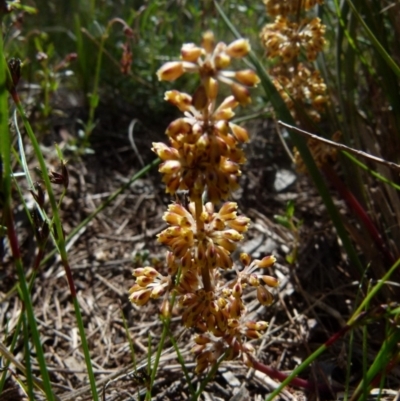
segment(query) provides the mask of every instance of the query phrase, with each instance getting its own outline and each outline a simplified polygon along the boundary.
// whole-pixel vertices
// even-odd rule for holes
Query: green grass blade
[[[26,373],[27,389],[28,397],[30,401],[33,401],[34,399],[33,391],[34,385],[32,373],[31,354],[29,339],[29,334],[28,323],[24,312],[22,313],[23,331],[24,350],[25,362]]]
[[[390,55],[387,52],[380,42],[375,36],[366,23],[351,0],[346,0],[350,6],[354,14],[358,21],[363,27],[374,46],[385,61],[387,65],[388,65],[398,78],[400,78],[400,68]]]
[[[154,363],[151,370],[150,383],[149,389],[146,395],[146,399],[151,400],[151,392],[155,379],[162,352],[164,345],[166,339],[170,330],[171,316],[163,319],[163,328],[160,340],[158,345]],[[176,296],[176,292],[174,290],[171,297],[171,311],[175,303]],[[150,362],[149,365],[150,367]]]
[[[1,201],[3,208],[3,218],[6,223],[10,244],[13,254],[23,301],[24,302],[32,335],[33,342],[37,353],[37,359],[43,379],[45,394],[49,401],[55,400],[48,371],[46,365],[43,349],[40,340],[40,336],[37,327],[30,295],[29,293],[21,258],[19,254],[19,246],[13,220],[13,213],[11,205],[11,162],[10,158],[11,152],[11,145],[10,136],[8,128],[8,92],[6,88],[6,74],[9,73],[5,62],[3,50],[3,40],[0,34],[0,126],[1,184]]]
[[[289,385],[292,380],[296,377],[307,367],[322,354],[326,351],[328,347],[324,343],[312,354],[297,367],[270,395],[265,401],[272,401],[282,390],[285,386]],[[348,326],[352,326],[365,308],[371,301],[373,297],[377,294],[382,287],[389,279],[393,273],[397,270],[400,265],[400,258],[390,269],[384,276],[372,289],[368,294],[354,313],[347,323]],[[371,372],[372,365],[367,375],[367,379],[373,376]],[[398,331],[399,336],[400,338],[400,329]]]
[[[207,385],[212,379],[215,375],[219,367],[219,366],[225,358],[227,353],[227,350],[225,353],[220,356],[216,362],[212,367],[205,378],[203,380],[198,390],[194,396],[193,395],[192,401],[197,401],[199,397],[200,396]]]
[[[127,337],[131,353],[134,371],[136,372],[137,371],[136,358],[135,354],[134,343],[130,334],[128,326],[123,310],[121,306],[121,316],[122,318],[125,331],[125,333]]]
[[[355,164],[359,167],[367,172],[380,181],[388,185],[397,190],[400,190],[400,185],[395,184],[394,182],[388,179],[370,168],[359,160],[354,156],[349,153],[344,151],[343,154]]]
[[[178,345],[172,333],[169,330],[169,337],[177,355],[177,358],[182,367],[183,372],[185,376],[189,389],[191,396],[195,396],[195,390],[192,385],[188,370],[187,369],[183,358]]]
[[[70,278],[69,283],[73,283],[72,276],[69,272],[68,258],[66,248],[66,244],[59,212],[58,206],[52,187],[44,158],[39,145],[30,124],[19,101],[16,105],[18,111],[23,121],[25,128],[34,150],[35,155],[39,163],[42,174],[42,178],[46,188],[53,215],[53,221],[55,228],[55,232],[57,239],[57,248],[60,254],[63,265],[69,278]],[[83,323],[78,302],[72,288],[70,287],[73,300],[74,308],[81,339],[88,375],[94,401],[98,401],[98,394],[92,365]],[[25,276],[23,276],[23,270],[21,265],[20,269],[21,269],[26,289],[22,288],[24,294],[30,295],[26,286]],[[40,338],[38,338],[39,344],[40,342]]]
[[[368,396],[368,390],[371,383],[379,374],[383,374],[388,366],[388,362],[391,361],[393,355],[395,355],[398,342],[400,341],[400,330],[395,329],[391,335],[387,337],[374,361],[366,374],[366,378],[361,381],[357,387],[353,394],[352,399],[357,399],[362,394],[361,399],[367,400]]]

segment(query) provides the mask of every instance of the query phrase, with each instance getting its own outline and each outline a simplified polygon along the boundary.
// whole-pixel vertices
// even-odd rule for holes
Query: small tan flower
[[[265,26],[260,33],[260,37],[263,44],[267,51],[268,56],[273,57],[280,57],[284,63],[288,63],[300,54],[301,49],[304,49],[306,56],[309,61],[313,61],[322,49],[325,43],[324,35],[326,27],[322,24],[320,18],[315,18],[311,20],[303,19],[300,23],[292,22],[287,18],[282,16],[277,16],[274,22]]]
[[[157,299],[164,295],[168,290],[171,283],[170,277],[163,277],[155,268],[148,266],[146,267],[138,268],[133,271],[133,276],[136,277],[136,281],[129,291],[130,294],[129,298],[131,302],[139,306],[146,304],[150,298]]]
[[[322,111],[328,101],[326,84],[317,70],[312,71],[306,67],[301,62],[295,67],[288,68],[280,66],[274,68],[269,72],[273,78],[273,82],[286,104],[294,116],[297,117],[296,107],[302,108],[314,121],[319,121],[320,117],[320,111]]]
[[[334,147],[312,138],[309,138],[307,142],[310,151],[314,159],[316,164],[319,168],[323,168],[324,165],[334,163],[337,158],[337,149]],[[294,161],[297,171],[304,174],[308,171],[299,152],[298,152],[297,148],[294,148]],[[333,134],[331,140],[338,142],[340,141],[341,134],[339,130]]]
[[[196,214],[194,203],[190,203],[188,209],[179,204],[169,204],[168,211],[164,214],[163,218],[170,226],[158,235],[158,240],[162,243],[170,248],[175,258],[181,259],[182,263],[186,262],[185,266],[190,266],[193,258],[196,267],[207,266],[212,269],[219,267],[225,269],[232,268],[232,261],[229,254],[236,249],[236,243],[243,238],[242,233],[246,232],[249,224],[249,219],[243,216],[237,216],[237,205],[233,202],[227,202],[221,208],[219,212],[214,212],[214,207],[211,203],[207,203],[204,207],[200,217],[203,227],[200,231],[197,229]]]
[[[244,269],[237,273],[238,276],[231,286],[233,293],[238,285],[245,286],[249,285],[257,288],[257,298],[262,305],[269,306],[273,301],[273,295],[261,284],[265,284],[270,287],[276,287],[279,285],[279,281],[275,278],[271,276],[259,273],[259,269],[269,268],[276,262],[276,258],[273,255],[267,256],[260,260],[256,259],[252,261],[249,255],[243,252],[240,256],[241,261],[244,265]]]
[[[167,192],[173,194],[178,190],[188,190],[191,199],[197,198],[206,190],[211,201],[217,203],[228,198],[231,193],[238,188],[238,178],[241,174],[240,165],[245,162],[244,152],[238,147],[240,143],[247,142],[249,137],[247,130],[229,121],[234,115],[233,109],[239,104],[232,95],[227,97],[216,110],[214,103],[210,103],[207,112],[197,110],[192,104],[192,96],[176,91],[168,91],[166,95],[166,99],[183,111],[185,116],[172,122],[166,131],[171,143],[170,147],[162,143],[153,143],[153,150],[162,160],[159,170],[163,175],[163,180],[167,187]]]
[[[216,362],[222,354],[225,354],[225,360],[232,360],[240,355],[245,362],[247,354],[252,354],[256,351],[251,344],[246,342],[247,340],[258,339],[262,336],[262,332],[269,326],[265,321],[246,321],[242,318],[231,318],[226,321],[226,325],[223,332],[204,332],[197,334],[194,340],[196,344],[190,351],[196,355],[196,373],[201,373]]]
[[[210,100],[215,99],[218,91],[217,80],[226,83],[232,88],[232,92],[241,105],[249,104],[251,100],[249,93],[244,86],[256,86],[260,81],[257,75],[252,70],[243,70],[237,72],[226,70],[230,65],[232,58],[241,58],[247,55],[251,49],[248,40],[242,39],[238,39],[228,45],[222,42],[215,44],[214,34],[209,31],[203,35],[202,44],[200,47],[192,43],[184,44],[181,49],[181,61],[168,62],[161,67],[157,73],[159,80],[163,80],[172,81],[178,78],[186,72],[199,74],[201,79],[201,85],[205,90],[206,95]]]

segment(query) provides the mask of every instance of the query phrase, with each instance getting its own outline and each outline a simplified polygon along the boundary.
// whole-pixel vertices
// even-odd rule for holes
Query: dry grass
[[[305,177],[298,177],[296,183],[278,194],[273,189],[273,180],[277,169],[290,167],[270,124],[260,124],[253,126],[253,139],[247,151],[249,161],[243,178],[244,188],[236,197],[243,213],[252,218],[252,225],[242,249],[256,257],[272,252],[279,258],[274,273],[282,282],[275,303],[269,308],[260,307],[254,293],[250,293],[250,313],[270,322],[270,326],[258,345],[258,359],[283,371],[291,370],[305,359],[314,349],[345,324],[356,295],[358,283],[352,282],[331,225],[319,198]],[[158,317],[158,303],[153,301],[140,309],[128,302],[128,290],[133,282],[131,274],[139,255],[148,252],[153,261],[162,260],[164,251],[156,242],[155,235],[165,227],[161,219],[167,200],[157,174],[154,170],[149,177],[137,181],[110,206],[74,237],[68,245],[70,263],[74,276],[98,385],[104,392],[105,400],[132,400],[145,391],[133,369],[132,359],[121,313],[126,317],[134,345],[137,369],[146,373],[150,342],[153,353],[159,341],[162,327]],[[50,373],[57,393],[62,401],[91,399],[79,336],[65,274],[59,260],[55,257],[43,267],[36,280],[33,291],[33,302]],[[62,206],[64,230],[67,234],[84,218],[96,209],[104,199],[121,185],[140,167],[127,140],[98,141],[95,155],[79,159],[70,158],[68,166],[70,174],[70,190]],[[278,385],[272,379],[235,361],[223,364],[202,395],[204,400],[262,400]],[[189,400],[188,386],[171,344],[167,341],[167,346],[163,353],[153,392],[155,400]],[[283,214],[288,198],[296,201],[296,217],[304,219],[298,263],[291,267],[284,261],[293,244],[292,233],[271,221],[274,214]],[[347,354],[346,341],[341,342],[308,373],[310,378],[330,381],[335,380],[343,384]],[[8,346],[22,306],[15,290],[0,305],[1,339]],[[195,365],[191,353],[190,333],[179,325],[180,317],[177,311],[173,318],[172,328],[190,372]],[[15,216],[24,250],[25,266],[31,266],[35,250],[29,225],[19,209]],[[0,294],[2,300],[18,280],[5,242],[5,249],[1,271]],[[141,154],[147,155],[151,140],[160,134],[148,134],[137,137],[137,145]],[[310,397],[303,392],[288,389],[281,394],[282,400],[302,400]],[[356,339],[354,358],[354,379],[358,378],[357,367],[361,357],[360,339]],[[21,342],[14,354],[15,359],[24,364]],[[8,398],[6,390],[0,397],[1,401],[23,399],[15,395]],[[15,376],[11,376],[8,383],[9,392],[19,373],[12,367]],[[392,382],[399,384],[399,373],[395,368]],[[193,376],[192,383],[196,388],[201,378]],[[33,365],[34,374],[39,375],[38,367]],[[380,328],[376,327],[378,345]],[[49,165],[54,161],[48,155]]]

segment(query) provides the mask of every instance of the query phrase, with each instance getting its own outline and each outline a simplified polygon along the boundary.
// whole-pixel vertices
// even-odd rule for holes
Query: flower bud
[[[206,79],[205,86],[205,88],[209,102],[215,100],[218,94],[218,81],[215,79],[211,77],[209,77],[207,81]]]
[[[233,83],[231,86],[232,93],[237,101],[243,106],[248,104],[251,103],[251,99],[250,94],[246,87],[243,87],[245,86],[239,84]]]
[[[223,238],[216,238],[214,241],[223,248],[229,253],[233,252],[236,248],[236,244],[227,239]]]
[[[164,285],[159,285],[155,287],[151,290],[150,297],[153,299],[157,299],[164,295],[167,289],[168,288]]]
[[[230,269],[232,266],[233,262],[229,254],[223,247],[219,246],[217,246],[216,249],[217,254],[218,266],[222,268],[223,269]]]
[[[178,118],[178,119],[173,121],[169,124],[167,130],[164,132],[171,138],[175,138],[179,134],[188,134],[192,132],[192,126],[182,118]],[[187,104],[191,105],[192,101],[192,98],[188,98],[189,102],[191,102]]]
[[[235,283],[232,289],[232,295],[236,298],[240,298],[243,292],[242,286],[240,282],[241,281],[239,281]]]
[[[36,182],[34,185],[36,192],[32,190],[30,190],[30,192],[37,203],[39,207],[39,208],[43,209],[45,200],[45,194],[41,185],[39,184],[41,183]]]
[[[254,87],[260,82],[260,80],[258,76],[253,70],[249,69],[245,70],[243,70],[235,72],[235,79],[241,83],[242,84],[247,86]]]
[[[229,56],[237,58],[241,58],[245,56],[250,52],[251,48],[248,40],[246,39],[241,38],[236,40],[227,46],[226,52]]]
[[[251,262],[251,256],[246,253],[241,253],[240,255],[240,259],[241,263],[245,266],[249,266]]]
[[[153,143],[152,151],[157,154],[157,155],[160,159],[164,161],[172,159],[178,160],[179,155],[176,149],[168,147],[166,144],[162,143]]]
[[[193,96],[192,103],[192,104],[196,109],[197,110],[202,110],[207,107],[208,103],[208,99],[205,87],[202,85],[200,85],[195,92]]]
[[[233,229],[239,232],[246,232],[250,223],[250,219],[244,216],[239,216],[233,220],[228,221],[227,224]]]
[[[165,92],[165,96],[164,98],[165,100],[179,108],[181,112],[184,112],[189,110],[192,103],[192,97],[186,93],[180,92],[176,90],[173,90]]]
[[[163,65],[157,72],[157,76],[160,81],[164,80],[165,81],[173,81],[180,77],[184,72],[184,70],[182,62],[181,62],[175,61],[177,62],[168,62]]]
[[[216,55],[214,62],[217,69],[220,70],[226,69],[230,64],[231,62],[231,58],[228,54],[224,53],[218,53],[220,54]]]
[[[236,212],[238,207],[236,202],[225,202],[220,209],[219,213],[221,217],[225,220],[230,220],[236,218]]]
[[[258,268],[266,268],[270,267],[276,262],[276,258],[272,255],[270,255],[265,257],[261,260],[255,260],[254,262]]]
[[[227,160],[225,160],[221,165],[221,171],[228,174],[234,174],[239,175],[240,173],[240,168],[238,164],[234,162]]]
[[[200,345],[204,345],[210,342],[210,338],[207,335],[203,334],[197,334],[194,339],[195,343]]]
[[[187,43],[182,46],[181,51],[181,56],[182,60],[189,62],[196,62],[201,55],[202,55],[203,49],[197,46],[193,43]]]
[[[241,312],[243,308],[243,305],[241,299],[236,298],[230,303],[229,314],[230,318],[239,319],[241,315]]]
[[[201,46],[206,52],[210,54],[211,53],[213,52],[215,45],[215,40],[214,35],[212,31],[208,31],[203,34]]]
[[[221,311],[219,311],[215,317],[216,317],[216,322],[219,329],[223,332],[226,330],[227,323],[225,318]]]
[[[247,328],[252,330],[263,331],[268,327],[268,323],[264,321],[256,321],[258,322],[253,321],[249,321],[245,323],[245,325]]]
[[[262,276],[260,277],[263,282],[270,287],[277,287],[279,285],[279,281],[275,277],[269,276]]]
[[[136,283],[138,284],[142,287],[146,287],[147,285],[152,283],[154,280],[153,278],[144,276],[139,276],[138,278],[137,276]]]
[[[170,303],[168,299],[164,299],[160,307],[160,311],[161,315],[165,318],[167,318],[171,316],[171,307]]]
[[[229,123],[229,127],[230,127],[234,135],[239,142],[243,142],[245,143],[249,141],[249,135],[246,129],[245,129],[238,125],[233,123]]]
[[[147,289],[142,289],[144,290],[133,292],[129,297],[130,301],[135,304],[139,306],[144,306],[142,305],[146,304],[150,297],[150,291]],[[130,292],[132,290],[131,288]]]
[[[223,231],[222,237],[223,236],[226,239],[237,242],[243,239],[243,236],[233,229]]]
[[[253,339],[258,339],[263,335],[257,331],[255,330],[251,330],[249,329],[245,331],[246,338],[247,337]]]
[[[175,160],[168,160],[161,164],[160,163],[159,172],[160,172],[164,174],[173,174],[177,172],[181,167],[181,163],[179,161]]]
[[[273,298],[272,294],[261,285],[257,287],[257,298],[260,303],[261,304],[265,306],[270,306],[273,302]]]

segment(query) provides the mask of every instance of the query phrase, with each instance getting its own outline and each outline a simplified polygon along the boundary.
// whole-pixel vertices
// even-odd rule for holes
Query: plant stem
[[[199,248],[204,238],[204,223],[201,216],[203,209],[203,205],[201,197],[197,196],[194,201],[195,205],[195,211],[197,234],[198,246]],[[202,260],[201,273],[204,288],[206,292],[212,291],[212,288],[210,276],[210,272],[208,266],[207,260]]]
[[[14,89],[11,93],[19,113],[23,121],[26,131],[31,142],[42,172],[42,177],[46,187],[53,214],[53,218],[55,229],[56,244],[66,273],[74,306],[78,327],[80,334],[90,383],[92,392],[93,400],[98,401],[98,395],[92,366],[88,346],[86,339],[83,323],[78,302],[76,298],[76,292],[70,267],[68,262],[68,258],[65,239],[57,204],[48,173],[46,164],[39,145],[23,109],[17,93]]]

